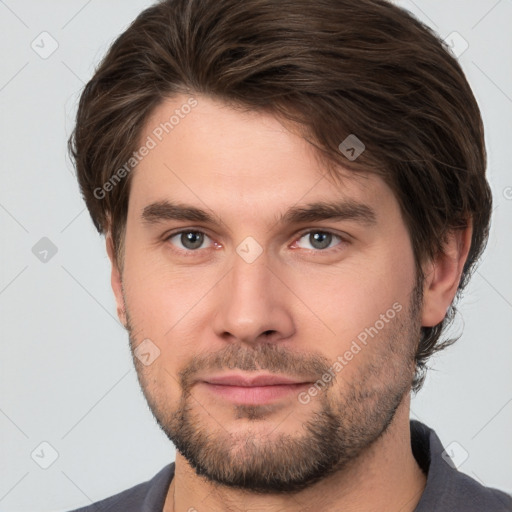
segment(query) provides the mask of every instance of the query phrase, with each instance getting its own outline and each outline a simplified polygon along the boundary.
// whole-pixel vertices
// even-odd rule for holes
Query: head
[[[82,192],[97,230],[106,235],[119,316],[127,328],[141,385],[158,422],[196,471],[220,483],[267,492],[296,490],[350,462],[385,432],[407,393],[421,389],[429,356],[455,340],[441,337],[455,313],[455,303],[468,281],[487,240],[492,198],[485,178],[486,156],[479,108],[459,65],[436,35],[407,12],[383,0],[309,2],[305,0],[176,0],[161,2],[143,12],[115,42],[82,94],[70,146]],[[231,368],[248,372],[262,369],[297,377],[310,384],[292,400],[287,397],[268,404],[245,405],[211,395],[204,378]],[[139,345],[160,355],[146,366],[136,356]],[[356,154],[348,152],[346,141],[356,141]]]

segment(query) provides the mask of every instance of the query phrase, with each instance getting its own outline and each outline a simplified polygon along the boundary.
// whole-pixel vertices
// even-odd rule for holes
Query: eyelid
[[[211,238],[211,237],[208,233],[207,229],[203,227],[199,227],[191,226],[189,227],[184,227],[176,228],[173,230],[165,232],[162,236],[163,239],[166,240],[170,238],[179,234],[193,232],[198,232],[203,234]]]
[[[336,231],[329,228],[324,228],[320,227],[316,228],[313,228],[309,227],[311,228],[306,228],[298,232],[295,236],[299,238],[305,235],[305,234],[321,232],[319,233],[326,233],[334,235],[346,241],[350,238],[348,234]]]

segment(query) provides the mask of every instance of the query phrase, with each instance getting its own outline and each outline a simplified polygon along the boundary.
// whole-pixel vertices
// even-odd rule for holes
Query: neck
[[[339,471],[316,483],[304,490],[292,495],[263,495],[219,486],[197,475],[180,453],[176,454],[175,474],[168,491],[163,512],[187,512],[206,510],[214,512],[251,510],[280,511],[299,511],[309,507],[319,510],[331,511],[340,510],[346,511],[413,512],[420,499],[426,483],[426,478],[414,458],[411,447],[409,418],[410,396],[407,394],[398,409],[392,422],[385,433],[356,459]]]

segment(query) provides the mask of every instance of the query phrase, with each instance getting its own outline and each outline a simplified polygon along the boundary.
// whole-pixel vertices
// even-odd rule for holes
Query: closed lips
[[[282,385],[295,385],[308,383],[307,381],[294,379],[292,378],[283,376],[268,374],[253,376],[248,376],[229,374],[231,375],[222,375],[205,378],[204,382],[211,384],[228,386],[251,387],[271,386]]]

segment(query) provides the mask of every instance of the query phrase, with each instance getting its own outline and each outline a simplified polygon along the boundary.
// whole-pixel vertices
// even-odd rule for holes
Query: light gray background
[[[96,234],[79,194],[65,145],[72,126],[79,92],[112,41],[150,1],[139,0],[74,0],[70,1],[0,0],[1,66],[0,70],[1,150],[0,220],[2,232],[0,284],[1,343],[0,370],[0,510],[12,512],[58,511],[88,504],[145,480],[174,458],[174,447],[158,429],[140,391],[132,365],[125,332],[117,320],[109,280],[109,266],[102,239]],[[445,37],[456,30],[470,45],[459,58],[483,112],[489,156],[489,176],[495,199],[493,227],[487,252],[462,304],[458,328],[464,323],[464,336],[455,346],[437,356],[424,388],[412,403],[412,415],[436,429],[446,447],[449,443],[458,462],[468,455],[459,469],[487,485],[512,492],[512,291],[512,187],[512,32],[512,0],[481,0],[477,1],[405,0],[398,2]],[[42,237],[48,237],[59,251],[45,263],[39,260],[31,250]],[[35,39],[39,52],[51,50],[51,39],[38,35],[46,30],[60,46],[45,60],[30,46]],[[47,470],[37,465],[51,462],[52,450],[39,444],[48,441],[59,456]]]

